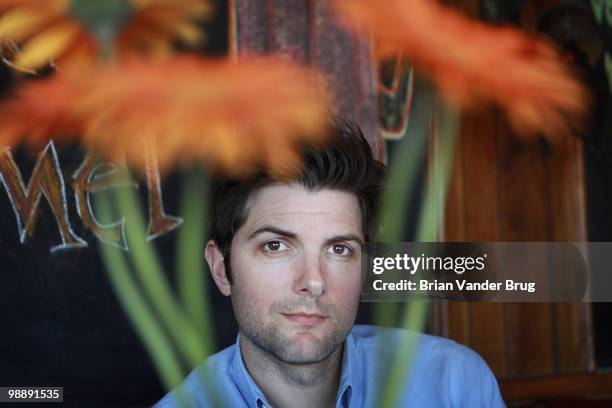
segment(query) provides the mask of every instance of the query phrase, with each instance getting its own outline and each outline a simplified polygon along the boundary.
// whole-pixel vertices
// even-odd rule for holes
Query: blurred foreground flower
[[[280,175],[293,171],[299,162],[298,145],[319,143],[324,135],[331,102],[320,77],[314,71],[280,59],[269,58],[207,61],[193,57],[176,57],[171,60],[154,63],[138,61],[110,65],[93,72],[64,74],[60,72],[48,79],[26,82],[9,100],[0,106],[0,147],[25,141],[36,144],[44,143],[48,138],[81,137],[85,144],[98,150],[111,159],[120,159],[124,154],[135,167],[146,164],[145,146],[156,150],[161,170],[203,161],[212,166],[239,172],[250,172],[258,165],[267,166]]]
[[[3,0],[0,4],[0,44],[4,61],[21,71],[32,72],[51,63],[67,69],[74,67],[79,68],[94,63],[101,54],[116,53],[119,58],[135,55],[153,57],[165,57],[170,53],[176,39],[193,46],[204,38],[197,21],[211,14],[211,7],[207,0],[95,0]]]
[[[342,20],[358,32],[373,37],[378,57],[383,58],[404,54],[415,67],[434,81],[445,98],[458,106],[471,107],[490,102],[498,103],[506,113],[515,130],[525,138],[536,136],[540,132],[550,140],[555,140],[572,131],[588,107],[589,99],[587,92],[572,75],[570,68],[563,63],[560,56],[553,47],[540,40],[529,38],[515,29],[490,26],[471,20],[459,13],[439,4],[436,0],[390,0],[383,2],[375,0],[336,0],[334,4],[341,15]]]

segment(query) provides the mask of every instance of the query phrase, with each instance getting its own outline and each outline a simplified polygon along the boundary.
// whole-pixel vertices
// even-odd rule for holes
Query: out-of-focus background
[[[454,163],[442,237],[449,241],[612,241],[612,116],[610,101],[612,86],[612,2],[601,0],[584,1],[457,0],[445,2],[468,15],[495,24],[511,25],[526,31],[543,33],[558,44],[578,69],[596,99],[588,127],[582,133],[553,146],[543,139],[528,143],[516,138],[502,114],[494,108],[462,114],[460,135],[455,146]],[[104,271],[95,236],[89,230],[75,204],[76,176],[86,157],[78,146],[55,144],[60,172],[66,188],[66,201],[41,200],[35,231],[22,244],[9,193],[0,187],[0,318],[3,335],[0,339],[0,385],[39,386],[64,386],[64,402],[73,405],[148,405],[165,394],[149,358],[120,305]],[[612,326],[607,322],[612,309],[609,303],[435,303],[430,304],[427,331],[468,345],[482,355],[497,376],[505,399],[510,406],[541,407],[612,406]],[[206,23],[207,41],[201,52],[207,55],[279,53],[317,67],[327,74],[338,97],[338,114],[359,123],[381,161],[391,158],[400,141],[411,136],[406,131],[413,107],[421,99],[412,69],[395,61],[373,63],[371,45],[344,30],[335,21],[324,0],[216,0],[216,16]],[[178,174],[163,178],[161,185],[141,183],[138,189],[145,207],[163,219],[177,214]],[[229,303],[211,288],[218,349],[233,343],[237,331]],[[53,252],[49,250],[59,243],[56,208],[66,208],[70,228],[89,245],[85,248]],[[24,186],[31,180],[36,156],[19,149],[13,153]],[[154,240],[171,272],[176,230],[169,229]],[[4,65],[0,65],[0,79],[3,91],[10,91],[14,77]],[[405,230],[405,241],[414,238],[414,222],[418,209],[412,205]],[[359,322],[370,322],[369,305],[364,304]],[[428,150],[436,150],[436,131],[428,138]],[[413,202],[419,202],[422,186],[415,186]],[[428,164],[426,159],[421,167],[424,175]]]

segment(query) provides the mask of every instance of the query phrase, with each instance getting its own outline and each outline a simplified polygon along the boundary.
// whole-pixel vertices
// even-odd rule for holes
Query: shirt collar
[[[359,383],[361,370],[360,369],[361,365],[359,359],[359,355],[354,337],[350,332],[345,341],[344,345],[342,365],[341,376],[337,397],[336,408],[347,408],[351,406],[351,402],[355,397],[355,393],[362,388]]]
[[[232,366],[235,382],[240,392],[248,403],[250,407],[257,408],[261,408],[262,404],[269,407],[270,405],[265,398],[265,397],[248,372],[241,355],[240,342],[240,334],[238,334],[235,345],[234,354],[232,360]]]
[[[336,408],[346,408],[350,407],[351,401],[356,398],[355,394],[362,388],[358,382],[360,378],[360,366],[359,355],[353,335],[350,332],[344,344],[341,377],[336,402]],[[248,372],[241,355],[240,342],[240,333],[235,344],[234,354],[232,358],[232,369],[237,387],[242,395],[248,403],[250,407],[257,408],[264,406],[270,407],[271,406]]]

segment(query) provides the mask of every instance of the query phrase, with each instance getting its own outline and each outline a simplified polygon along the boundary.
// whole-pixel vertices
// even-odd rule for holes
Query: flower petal
[[[79,32],[78,27],[74,24],[67,22],[63,22],[55,27],[45,31],[28,41],[21,52],[17,56],[14,62],[15,65],[23,69],[34,69],[42,67],[62,53]]]
[[[49,20],[49,15],[42,13],[38,13],[33,9],[19,8],[3,14],[0,18],[0,41],[20,41],[25,37],[29,35],[33,32],[43,23]]]
[[[555,49],[542,39],[532,38],[514,29],[486,25],[470,19],[459,13],[432,0],[335,0],[334,4],[338,10],[342,21],[358,32],[373,38],[378,57],[382,59],[393,55],[404,54],[415,68],[432,79],[446,100],[461,107],[471,108],[486,103],[497,103],[505,111],[515,129],[524,137],[528,138],[542,133],[552,141],[561,135],[572,131],[572,127],[584,114],[589,104],[589,95]]]

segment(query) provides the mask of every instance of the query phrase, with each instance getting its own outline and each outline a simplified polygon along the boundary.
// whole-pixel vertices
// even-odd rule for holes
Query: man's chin
[[[282,362],[289,364],[315,364],[327,360],[342,344],[347,335],[324,325],[320,325],[316,327],[290,324],[286,321],[276,325],[267,325],[260,324],[256,331],[253,326],[248,325],[241,331],[255,346]]]
[[[313,350],[304,349],[300,350],[287,350],[280,356],[276,356],[279,360],[287,364],[297,364],[301,365],[308,364],[315,364],[320,363],[328,359],[331,354],[325,355],[318,350]]]
[[[298,332],[289,339],[289,346],[284,348],[284,350],[277,355],[277,358],[286,363],[293,364],[313,364],[322,362],[329,358],[335,350],[324,350],[323,342],[320,337],[312,333],[306,332]]]

